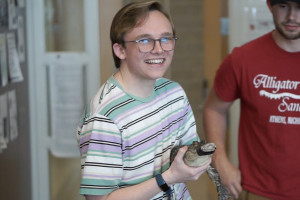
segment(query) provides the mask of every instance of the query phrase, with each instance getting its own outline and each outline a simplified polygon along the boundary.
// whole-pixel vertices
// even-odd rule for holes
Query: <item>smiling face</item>
[[[137,84],[138,83],[144,81],[150,81],[155,82],[155,80],[162,77],[166,72],[170,66],[173,58],[174,51],[164,51],[161,47],[159,41],[156,41],[153,50],[147,53],[141,53],[136,43],[132,42],[123,44],[123,46],[119,44],[114,44],[114,49],[116,54],[121,60],[121,65],[120,70],[123,71],[127,78],[131,78],[131,81],[135,80]],[[170,22],[161,12],[157,11],[150,11],[148,16],[143,22],[126,33],[124,37],[124,41],[131,41],[148,38],[155,39],[159,39],[163,37],[173,37],[173,31],[172,26]]]
[[[274,22],[276,29],[281,36],[285,39],[290,40],[296,40],[300,39],[300,4],[295,2],[290,1],[286,1],[282,3],[278,3],[273,6],[272,5],[271,11],[273,15]]]

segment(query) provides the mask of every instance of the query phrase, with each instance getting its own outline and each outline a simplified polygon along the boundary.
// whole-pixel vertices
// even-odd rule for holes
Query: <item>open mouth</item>
[[[145,63],[150,64],[161,64],[165,61],[164,57],[163,59],[149,59],[145,60]]]

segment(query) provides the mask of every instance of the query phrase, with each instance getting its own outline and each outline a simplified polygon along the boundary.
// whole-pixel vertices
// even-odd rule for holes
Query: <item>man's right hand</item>
[[[242,191],[241,180],[241,174],[240,170],[233,165],[228,159],[223,157],[223,158],[215,162],[215,166],[218,171],[220,175],[221,182],[225,187],[228,191],[229,194],[236,199],[238,199],[239,196]]]

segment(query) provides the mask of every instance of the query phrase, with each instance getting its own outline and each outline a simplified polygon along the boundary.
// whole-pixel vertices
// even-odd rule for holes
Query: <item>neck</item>
[[[133,76],[132,74],[128,73],[120,68],[118,72],[114,75],[114,77],[119,83],[125,91],[133,95],[144,98],[151,96],[154,87],[155,81],[151,80],[142,80],[138,78]]]
[[[276,30],[272,32],[272,35],[274,40],[279,47],[288,52],[300,52],[300,38],[296,39],[293,40],[284,38],[277,30]]]

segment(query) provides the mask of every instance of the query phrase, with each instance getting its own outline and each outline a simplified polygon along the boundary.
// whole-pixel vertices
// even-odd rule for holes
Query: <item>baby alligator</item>
[[[188,149],[185,154],[183,158],[184,162],[189,166],[194,167],[203,166],[209,160],[216,149],[216,145],[213,143],[206,143],[203,139],[201,142],[195,141],[190,145],[189,144]],[[207,169],[206,171],[211,180],[213,181],[216,187],[218,195],[218,200],[225,200],[232,199],[232,198],[228,193],[226,189],[221,183],[220,177],[218,171],[210,165]],[[180,146],[175,146],[171,151],[170,159],[170,163],[172,163],[178,151],[182,146],[183,145],[178,145]]]

